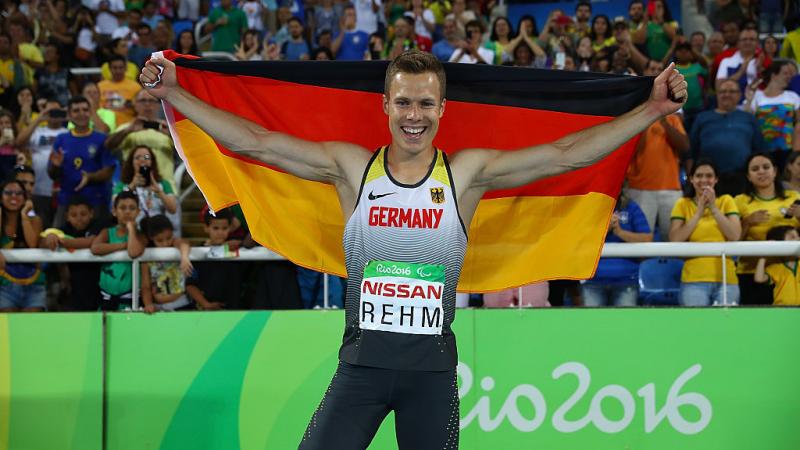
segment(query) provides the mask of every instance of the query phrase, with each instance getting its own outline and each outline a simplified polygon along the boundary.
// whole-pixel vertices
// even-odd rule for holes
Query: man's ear
[[[388,115],[389,115],[389,107],[388,102],[389,102],[388,98],[385,94],[382,96],[383,100],[383,109],[385,114]]]
[[[446,99],[443,98],[441,101],[440,107],[439,118],[442,118],[443,114],[444,114],[445,110]]]

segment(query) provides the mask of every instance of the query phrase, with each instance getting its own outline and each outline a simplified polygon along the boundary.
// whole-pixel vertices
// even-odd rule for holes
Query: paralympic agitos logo
[[[591,371],[580,362],[566,362],[553,369],[552,378],[557,380],[566,375],[577,377],[578,387],[553,413],[550,421],[554,430],[564,433],[574,433],[592,424],[600,431],[611,434],[623,431],[629,427],[637,413],[644,413],[644,433],[651,433],[666,419],[672,428],[682,434],[691,435],[699,433],[709,425],[713,414],[711,402],[704,395],[694,392],[681,392],[687,382],[700,373],[702,365],[694,364],[679,375],[669,388],[665,401],[659,408],[656,402],[656,387],[654,383],[648,383],[635,392],[642,399],[642,408],[638,409],[633,394],[623,386],[613,384],[601,387],[593,395],[588,412],[577,420],[566,419],[577,415],[574,408],[589,391],[591,383]],[[461,430],[468,428],[477,418],[477,424],[483,431],[490,432],[496,430],[506,419],[512,427],[521,432],[533,432],[544,424],[549,412],[545,396],[535,385],[521,384],[511,389],[502,405],[493,404],[489,395],[482,395],[468,412],[462,407]],[[472,370],[466,363],[459,362],[457,370],[460,379],[459,398],[463,399],[473,387],[474,377]],[[621,418],[610,418],[605,415],[600,403],[613,401],[621,405],[623,413]],[[495,390],[495,379],[489,375],[480,380],[480,389],[486,394]],[[692,407],[697,414],[691,414],[692,420],[687,420],[682,414]],[[520,404],[525,412],[533,408],[533,412],[523,414],[519,409]]]

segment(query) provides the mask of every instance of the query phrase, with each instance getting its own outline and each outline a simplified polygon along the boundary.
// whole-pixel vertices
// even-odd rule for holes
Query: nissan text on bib
[[[441,335],[444,320],[442,302],[445,279],[445,266],[384,261],[370,261],[365,268],[361,286],[359,320],[361,329],[411,334]]]

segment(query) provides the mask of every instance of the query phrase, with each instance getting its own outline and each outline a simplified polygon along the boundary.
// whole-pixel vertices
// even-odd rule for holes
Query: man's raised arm
[[[315,143],[282,133],[269,131],[255,123],[205,103],[185,90],[177,83],[176,68],[173,62],[161,57],[154,57],[145,64],[139,79],[143,83],[153,83],[158,79],[159,65],[164,69],[159,83],[154,88],[147,88],[149,93],[168,102],[209,135],[228,149],[249,158],[272,165],[301,178],[341,185],[345,180],[360,179],[363,170],[370,156],[368,151],[356,145],[339,142]]]
[[[552,176],[589,166],[601,160],[623,144],[644,130],[659,118],[677,111],[683,104],[669,100],[668,91],[672,92],[672,98],[683,99],[687,97],[686,83],[682,75],[671,65],[655,79],[650,98],[646,102],[625,114],[611,121],[576,132],[549,143],[510,152],[491,150],[469,150],[459,153],[453,160],[454,171],[461,172],[468,187],[484,192],[490,190],[516,187],[530,183],[538,179]]]

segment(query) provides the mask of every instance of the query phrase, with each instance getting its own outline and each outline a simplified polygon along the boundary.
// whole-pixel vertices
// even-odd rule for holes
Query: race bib
[[[445,279],[445,266],[384,261],[370,261],[365,268],[361,285],[359,320],[361,329],[413,334],[441,335],[444,320],[442,302]]]

